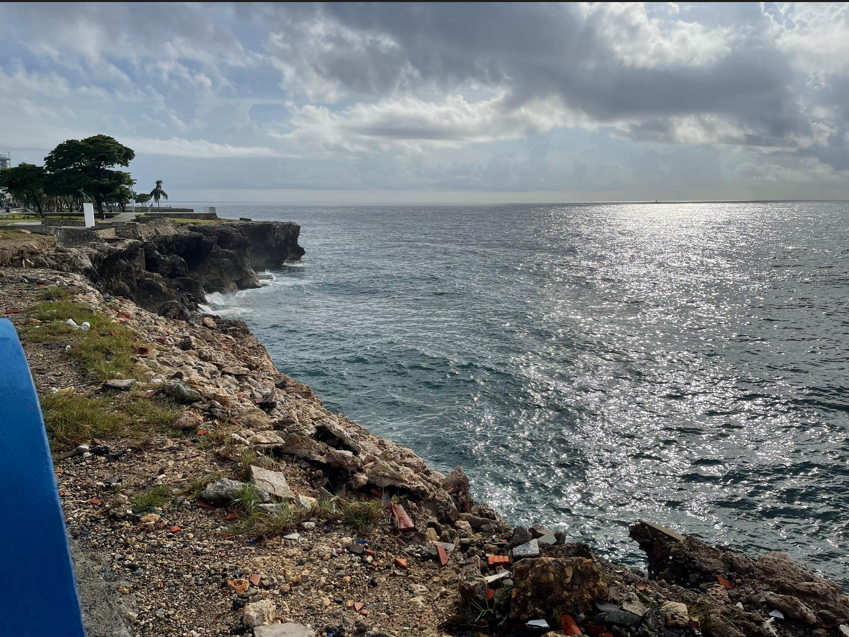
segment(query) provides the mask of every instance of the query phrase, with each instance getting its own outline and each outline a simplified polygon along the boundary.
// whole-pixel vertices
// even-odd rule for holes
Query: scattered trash
[[[544,619],[538,619],[536,620],[531,620],[526,623],[527,628],[548,630],[549,628],[547,621]]]
[[[596,608],[601,612],[608,612],[620,610],[617,604],[603,600],[596,600],[595,603]]]
[[[405,570],[408,569],[407,561],[401,558],[395,558],[394,563],[397,566]]]
[[[79,326],[73,319],[69,318],[63,323],[74,328],[79,328]]]
[[[772,610],[769,614],[769,616],[774,618],[781,619],[785,619],[784,614],[780,611],[776,610]]]
[[[510,561],[508,556],[504,556],[490,555],[488,558],[488,563],[490,566],[505,565],[509,565],[509,561]]]

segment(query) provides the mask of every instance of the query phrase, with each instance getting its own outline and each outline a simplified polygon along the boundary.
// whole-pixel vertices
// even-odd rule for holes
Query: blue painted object
[[[13,325],[7,319],[0,319],[0,486],[0,616],[0,635],[28,637],[84,637],[84,630],[64,524],[47,437],[35,388],[24,353]]]

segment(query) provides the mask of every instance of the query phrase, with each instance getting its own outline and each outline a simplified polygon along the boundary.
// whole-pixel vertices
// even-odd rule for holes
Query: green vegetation
[[[47,173],[44,167],[37,166],[21,162],[18,166],[0,171],[0,188],[6,189],[12,196],[21,201],[34,204],[40,216],[42,212],[42,203],[47,185]]]
[[[381,520],[384,515],[383,501],[379,498],[355,497],[350,499],[344,499],[339,502],[342,516],[346,523],[354,527],[361,533],[366,532],[368,528]]]
[[[127,203],[136,198],[132,188],[134,181],[128,172],[117,170],[115,166],[128,167],[135,156],[135,152],[108,135],[97,135],[80,140],[66,140],[53,149],[45,158],[44,167],[24,163],[4,170],[0,175],[0,188],[5,188],[13,198],[26,205],[35,206],[40,217],[45,208],[58,211],[77,209],[82,210],[84,201],[94,202],[97,212],[103,214],[103,205],[116,205],[125,211]]]
[[[255,537],[271,537],[287,533],[309,516],[309,512],[300,507],[289,502],[279,503],[274,506],[274,510],[270,512],[261,506],[261,501],[254,485],[246,484],[240,491],[236,501],[239,518],[230,526],[230,531],[235,534],[245,534]]]
[[[49,286],[46,290],[42,291],[40,295],[43,300],[50,301],[59,301],[66,302],[70,301],[74,298],[75,294],[72,290],[66,288],[62,288],[58,286]]]
[[[108,438],[118,434],[121,430],[124,424],[105,398],[94,399],[73,395],[46,395],[41,397],[41,406],[48,435],[54,450],[72,448],[93,438]]]
[[[21,331],[30,340],[36,342],[67,342],[72,346],[66,353],[86,370],[94,374],[101,380],[131,377],[137,369],[133,359],[136,354],[138,345],[138,337],[132,330],[83,305],[69,301],[48,301],[36,305],[30,313],[43,324],[24,326]],[[64,323],[71,318],[79,325],[86,321],[91,325],[89,330],[78,329]]]
[[[155,180],[155,187],[149,194],[149,198],[153,198],[158,208],[160,205],[160,201],[163,197],[167,201],[169,196],[163,191],[162,186],[163,180]]]
[[[123,433],[139,435],[151,430],[166,431],[172,427],[180,412],[174,408],[132,395],[92,398],[71,394],[49,394],[41,397],[41,406],[49,439],[54,452],[74,447],[95,438],[112,438]]]
[[[166,487],[158,486],[139,493],[132,497],[131,503],[134,513],[139,514],[143,514],[148,513],[159,507],[164,507],[171,499],[172,495],[170,490]]]

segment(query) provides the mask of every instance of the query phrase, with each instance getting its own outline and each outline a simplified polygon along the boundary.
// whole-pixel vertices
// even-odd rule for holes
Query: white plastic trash
[[[70,318],[65,321],[65,324],[75,328],[76,328],[80,327],[78,325],[73,319]]]
[[[82,330],[87,331],[90,329],[90,323],[88,322],[83,322],[80,327]]]

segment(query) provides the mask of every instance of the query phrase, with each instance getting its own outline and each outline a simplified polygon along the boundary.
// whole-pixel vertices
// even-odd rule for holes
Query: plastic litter
[[[70,318],[65,321],[65,324],[75,328],[76,328],[80,327],[78,325],[73,319]]]

